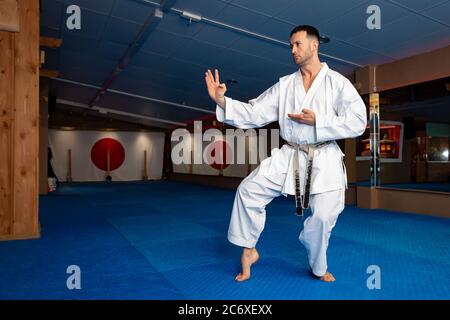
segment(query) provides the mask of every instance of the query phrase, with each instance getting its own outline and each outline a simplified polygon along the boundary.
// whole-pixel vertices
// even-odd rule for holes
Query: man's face
[[[295,32],[291,37],[290,42],[291,51],[294,61],[297,65],[301,66],[310,61],[313,55],[317,53],[317,40],[308,37],[306,31]]]

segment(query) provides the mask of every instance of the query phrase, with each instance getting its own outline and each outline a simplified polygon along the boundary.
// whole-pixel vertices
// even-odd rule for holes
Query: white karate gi
[[[300,71],[280,78],[278,82],[255,99],[245,103],[225,97],[226,106],[224,111],[220,106],[215,107],[217,120],[242,129],[261,127],[278,120],[280,128],[280,135],[286,141],[298,144],[310,144],[359,136],[364,132],[367,122],[365,105],[358,93],[348,79],[329,68],[326,63],[322,63],[322,67],[306,94]],[[310,205],[313,214],[305,220],[299,239],[306,247],[312,272],[319,277],[327,272],[326,252],[331,231],[344,207],[344,200],[347,181],[342,152],[335,141],[315,151],[312,175]],[[293,168],[293,157],[295,150],[287,144],[280,149],[273,149],[270,157],[262,161],[259,167],[243,180],[236,193],[228,234],[228,238],[231,243],[248,248],[254,248],[265,225],[265,206],[274,198],[280,195],[295,194],[295,182]],[[300,114],[303,107],[314,111],[316,124],[312,126],[298,123],[288,117],[288,113]],[[300,185],[301,193],[304,194],[304,187],[306,156],[305,152],[299,152]]]

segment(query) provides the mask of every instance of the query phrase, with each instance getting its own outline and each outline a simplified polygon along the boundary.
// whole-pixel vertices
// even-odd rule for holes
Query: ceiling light
[[[196,22],[200,22],[202,20],[202,16],[197,14],[192,13],[187,11],[182,11],[181,16],[186,19],[188,19],[191,23],[193,19]]]

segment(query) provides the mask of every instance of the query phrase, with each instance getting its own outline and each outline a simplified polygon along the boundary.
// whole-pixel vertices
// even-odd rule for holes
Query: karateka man
[[[228,241],[244,248],[241,259],[242,270],[234,280],[241,281],[249,279],[251,266],[260,258],[255,246],[265,225],[265,207],[278,195],[296,195],[296,203],[304,208],[310,207],[312,213],[304,222],[304,227],[298,238],[307,250],[311,271],[317,278],[327,282],[336,281],[327,266],[327,249],[331,231],[336,223],[338,216],[344,208],[347,183],[342,153],[335,140],[360,136],[365,130],[367,121],[365,104],[349,80],[319,61],[318,51],[320,39],[319,32],[312,26],[303,25],[293,28],[290,37],[290,46],[294,61],[299,67],[299,71],[283,77],[258,97],[246,103],[234,100],[224,95],[227,89],[225,84],[220,82],[218,70],[214,74],[209,70],[204,74],[209,96],[217,103],[216,116],[219,121],[243,129],[261,127],[275,121],[279,122],[281,137],[288,142],[279,149],[273,149],[270,157],[263,160],[255,170],[241,182],[236,193],[228,233]]]

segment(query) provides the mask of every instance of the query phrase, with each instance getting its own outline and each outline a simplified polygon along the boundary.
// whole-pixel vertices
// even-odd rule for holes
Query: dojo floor
[[[268,206],[266,228],[257,247],[262,257],[252,270],[252,280],[242,283],[234,282],[234,276],[239,270],[240,249],[227,242],[226,235],[234,191],[225,189],[176,182],[160,181],[156,182],[70,184],[60,185],[58,191],[40,199],[40,217],[42,237],[36,240],[0,242],[0,299],[450,299],[450,219],[376,210],[362,210],[348,205],[342,214],[332,234],[329,251],[329,266],[338,281],[328,284],[315,280],[309,276],[306,253],[297,239],[303,221],[294,215],[293,200],[282,197],[276,199]],[[66,286],[67,275],[66,270],[69,265],[78,265],[81,269],[81,290],[68,290]],[[367,267],[375,264],[381,268],[381,289],[369,290],[367,286]]]

